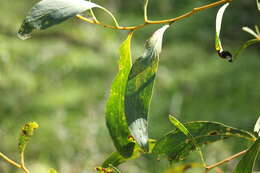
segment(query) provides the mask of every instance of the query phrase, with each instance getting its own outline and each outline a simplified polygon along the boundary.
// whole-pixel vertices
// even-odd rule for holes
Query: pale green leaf
[[[258,133],[258,136],[260,136],[260,116],[259,116],[257,121],[254,127],[254,132]]]

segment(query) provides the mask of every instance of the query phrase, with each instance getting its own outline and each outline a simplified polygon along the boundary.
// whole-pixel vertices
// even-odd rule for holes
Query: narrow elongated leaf
[[[110,90],[110,94],[106,106],[106,123],[113,141],[115,146],[120,154],[125,157],[130,157],[133,151],[135,143],[131,141],[130,132],[126,121],[125,112],[124,97],[126,89],[126,85],[128,77],[131,67],[131,56],[130,47],[131,43],[132,33],[130,33],[127,38],[123,43],[120,48],[119,71],[113,82]]]
[[[259,116],[257,121],[254,127],[254,132],[258,133],[258,136],[260,136],[260,116]]]
[[[260,1],[258,0],[256,0],[258,10],[260,11]]]
[[[88,1],[82,0],[42,0],[36,4],[30,11],[23,22],[22,26],[21,27],[18,32],[18,36],[22,39],[26,39],[30,37],[33,30],[38,29],[45,29],[49,27],[60,23],[68,19],[69,18],[74,16],[87,10],[95,7],[99,7],[100,9],[100,6],[94,3]]]
[[[220,123],[214,122],[201,121],[192,122],[186,123],[184,125],[194,138],[196,140],[196,144],[201,147],[202,145],[225,139],[229,137],[238,137],[243,138],[254,141],[255,137],[251,134],[249,132],[230,127]],[[178,129],[177,129],[170,132],[159,140],[156,144],[153,150],[153,153],[158,156],[161,155],[167,155],[169,160],[174,161],[182,160],[192,151],[196,149],[191,139],[185,135]]]
[[[259,137],[246,153],[240,161],[233,172],[234,173],[251,173],[253,172],[253,168],[257,157],[260,149],[260,139]]]
[[[216,32],[215,45],[216,51],[217,51],[219,56],[224,59],[226,59],[230,62],[232,62],[232,54],[230,52],[226,51],[225,52],[222,46],[220,38],[220,34],[222,22],[223,15],[225,11],[229,4],[230,3],[227,3],[223,5],[218,11],[216,18]]]
[[[134,63],[128,78],[126,91],[125,96],[125,111],[128,125],[132,135],[136,141],[145,151],[149,151],[148,144],[148,125],[147,121],[152,93],[156,74],[158,69],[159,55],[161,51],[163,35],[165,31],[170,25],[165,25],[154,33],[150,39],[146,43],[146,50],[143,56],[136,60],[136,62]]]
[[[260,43],[260,40],[256,39],[252,39],[248,41],[241,46],[236,52],[234,56],[234,61],[240,53],[249,46],[257,43]]]
[[[197,144],[196,140],[195,139],[184,125],[174,117],[170,115],[169,118],[170,122],[173,124],[183,133],[191,140],[193,144],[196,148],[200,155],[202,161],[204,165],[206,165],[205,162],[203,155],[203,154],[200,148]]]

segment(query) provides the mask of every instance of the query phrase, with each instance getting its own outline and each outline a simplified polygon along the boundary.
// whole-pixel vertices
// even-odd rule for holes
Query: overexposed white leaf
[[[254,132],[258,133],[258,136],[260,136],[260,116],[259,116],[254,128]]]
[[[223,5],[218,11],[216,18],[216,37],[218,38],[219,46],[220,47],[216,47],[217,51],[219,48],[220,52],[222,50],[223,52],[223,50],[219,36],[220,36],[221,27],[222,23],[223,14],[224,14],[226,8],[228,7],[229,3],[227,3]]]
[[[255,32],[251,29],[248,27],[242,27],[242,30],[250,34],[256,38],[258,38],[259,37],[256,32]]]
[[[230,3],[227,3],[223,5],[218,11],[216,18],[216,28],[215,47],[217,51],[219,56],[224,59],[226,59],[230,62],[232,62],[232,54],[230,52],[226,51],[223,50],[225,49],[223,49],[221,41],[220,36],[222,21],[223,16],[225,11],[229,4]]]
[[[49,27],[60,23],[68,19],[69,18],[92,8],[97,7],[101,8],[100,6],[94,3],[88,1],[82,0],[43,0],[39,2],[30,10],[30,11],[23,22],[22,26],[21,27],[18,32],[18,36],[22,39],[26,39],[30,37],[31,33],[34,29],[45,29]]]
[[[149,41],[148,39],[145,46],[146,48],[146,50],[143,57],[148,57],[146,56],[152,57],[153,55],[158,56],[160,54],[162,47],[162,41],[164,32],[168,29],[170,25],[165,25],[159,29],[153,33],[154,34],[150,37]]]
[[[260,0],[256,0],[258,10],[260,11]]]

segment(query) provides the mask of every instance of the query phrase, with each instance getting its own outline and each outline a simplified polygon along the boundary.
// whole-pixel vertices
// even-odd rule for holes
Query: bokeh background
[[[118,48],[127,35],[127,31],[116,31],[85,23],[75,18],[44,31],[36,32],[31,39],[24,41],[17,38],[16,33],[29,9],[38,1],[28,0],[11,1],[1,0],[0,11],[0,139],[0,151],[5,153],[13,159],[18,160],[17,143],[20,128],[24,123],[32,120],[38,122],[40,126],[28,147],[26,153],[26,163],[33,173],[46,173],[49,167],[53,167],[61,173],[94,173],[96,166],[100,165],[111,152],[115,150],[105,125],[104,108],[109,92],[110,85],[117,71]],[[260,112],[260,44],[249,47],[241,54],[236,62],[230,63],[218,58],[214,48],[216,7],[196,14],[173,25],[165,34],[158,75],[152,102],[150,116],[150,136],[157,139],[173,128],[168,119],[169,114],[175,115],[183,122],[198,120],[218,121],[239,128],[251,131]],[[222,37],[224,48],[233,52],[252,36],[242,31],[242,26],[248,26],[253,28],[255,24],[259,24],[259,13],[254,0],[240,1],[234,0],[226,11],[223,22]],[[163,158],[159,161],[149,156],[144,156],[134,161],[127,162],[119,167],[124,173],[179,173],[175,168],[186,163],[200,163],[198,155],[194,153],[182,162],[171,165]],[[208,0],[151,0],[148,8],[150,19],[165,19],[180,15],[194,7],[213,2]],[[122,0],[95,0],[95,2],[111,10],[117,17],[121,25],[132,25],[142,23],[143,19],[143,0],[128,1]],[[215,143],[203,149],[207,159],[208,164],[218,161],[251,145],[236,138]],[[135,33],[132,46],[133,60],[143,54],[145,41],[159,25],[147,27]],[[16,173],[20,171],[7,164],[0,159],[0,173]],[[95,10],[99,19],[107,24],[112,22],[101,10]],[[221,167],[223,171],[230,172],[238,161],[234,161]],[[203,172],[200,167],[186,172]]]

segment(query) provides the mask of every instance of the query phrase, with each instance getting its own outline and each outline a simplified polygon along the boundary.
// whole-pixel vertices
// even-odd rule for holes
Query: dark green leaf
[[[174,125],[183,133],[191,140],[193,144],[196,148],[200,155],[202,161],[204,165],[206,165],[205,162],[203,155],[203,154],[200,148],[197,144],[196,140],[195,139],[184,125],[174,117],[170,115],[169,118],[170,122]]]
[[[22,39],[26,39],[30,37],[31,33],[34,29],[45,29],[56,24],[58,24],[66,20],[71,17],[72,17],[89,9],[96,7],[100,7],[100,6],[94,3],[88,1],[82,0],[43,0],[39,2],[30,10],[30,11],[23,22],[22,26],[21,27],[18,32],[18,36]]]
[[[253,172],[253,168],[258,154],[260,149],[260,139],[259,137],[246,153],[240,161],[233,172],[234,173],[251,173]]]
[[[125,96],[125,111],[128,125],[132,135],[137,142],[145,151],[149,151],[148,144],[148,129],[147,131],[148,126],[147,121],[149,109],[155,78],[157,72],[159,59],[159,55],[161,51],[162,41],[163,35],[165,31],[170,25],[165,25],[154,33],[152,37],[146,42],[146,50],[143,56],[136,60],[136,62],[134,63],[128,78],[126,91]]]
[[[255,140],[255,137],[251,134],[249,132],[230,127],[220,123],[214,122],[201,121],[192,122],[186,123],[184,125],[194,138],[196,141],[197,145],[201,147],[202,145],[225,139],[229,137],[237,137],[244,138],[248,140]],[[158,141],[153,149],[153,153],[157,155],[157,156],[162,155],[167,155],[169,160],[177,161],[183,159],[192,151],[196,149],[191,139],[185,135],[178,129],[177,129],[170,132]]]
[[[109,97],[106,106],[106,123],[115,146],[120,154],[125,157],[131,157],[135,144],[131,138],[130,132],[126,121],[124,103],[124,98],[128,76],[131,68],[131,54],[130,47],[131,43],[132,33],[130,33],[127,38],[123,43],[120,48],[119,71],[112,84]]]
[[[240,53],[249,46],[255,44],[256,43],[260,43],[260,40],[258,39],[252,39],[248,41],[241,46],[236,52],[234,56],[234,61]]]
[[[143,154],[143,152],[141,148],[140,149],[138,145],[135,145],[134,151],[131,157],[127,158],[125,158],[117,152],[114,152],[103,162],[102,167],[106,168],[109,167],[110,164],[114,166],[117,166],[129,160],[132,160],[137,158],[140,157],[141,154]],[[149,148],[152,150],[155,145],[156,141],[152,139],[149,139]]]

